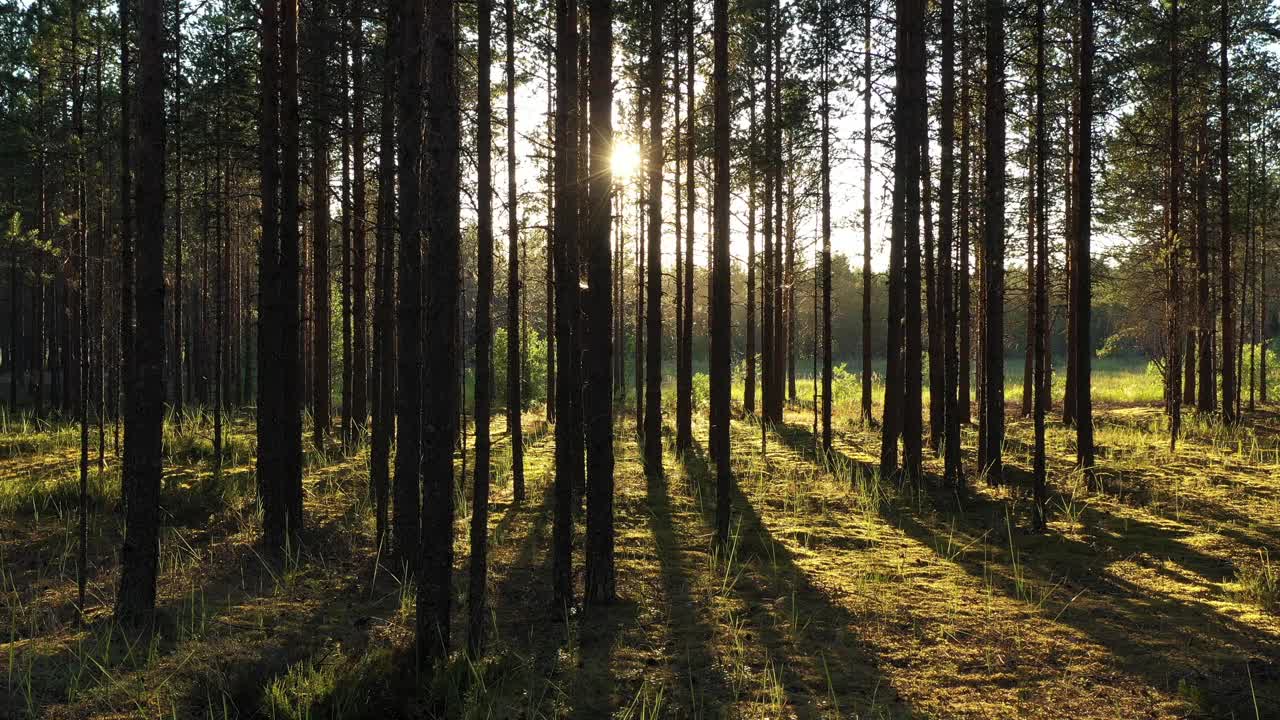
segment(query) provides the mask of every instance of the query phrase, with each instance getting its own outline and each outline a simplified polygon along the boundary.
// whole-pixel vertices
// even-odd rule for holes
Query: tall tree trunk
[[[130,33],[133,27],[129,12],[133,0],[119,0],[120,39],[120,62],[119,81],[121,126],[119,139],[120,185],[119,190],[121,210],[120,225],[120,332],[119,380],[115,400],[118,408],[117,417],[123,416],[126,436],[133,423],[133,404],[125,400],[133,385],[134,288],[135,261],[133,244],[132,149],[133,116],[130,109],[132,92],[131,82]],[[44,287],[43,274],[38,272],[33,300],[35,349],[32,366],[36,377],[34,405],[35,415],[43,415],[44,342],[43,327]],[[42,139],[39,163],[38,237],[41,247],[46,247],[46,153]],[[121,496],[126,505],[131,494],[129,486],[131,473],[121,471]],[[38,74],[39,117],[43,120],[44,114],[43,92],[44,70]],[[125,468],[133,467],[127,442],[122,463]]]
[[[1228,3],[1223,0],[1220,10],[1219,65],[1219,99],[1220,129],[1218,167],[1220,175],[1220,207],[1221,217],[1219,231],[1220,284],[1222,368],[1222,416],[1224,422],[1230,424],[1236,422],[1235,400],[1237,379],[1233,358],[1236,352],[1235,323],[1232,316],[1234,308],[1232,273],[1231,269],[1232,251],[1230,202],[1230,151],[1231,129],[1229,110],[1230,87],[1229,82],[1230,19]]]
[[[587,360],[585,367],[587,391],[583,394],[587,440],[587,518],[585,564],[585,599],[592,603],[610,603],[617,597],[614,561],[614,480],[611,329],[613,310],[611,297],[612,269],[610,254],[613,132],[612,123],[612,65],[613,59],[612,0],[590,0],[590,153],[589,216],[586,239],[590,301],[587,305]]]
[[[772,139],[776,120],[773,103],[774,65],[770,38],[774,30],[773,5],[771,0],[766,6],[764,89],[764,124],[762,156],[764,171],[763,244],[763,261],[761,285],[761,310],[762,314],[761,337],[761,404],[762,438],[765,426],[774,420],[772,410],[775,379],[775,346],[778,340],[779,330],[776,326],[774,305],[775,291],[775,267],[777,260],[774,250],[775,176],[772,160]]]
[[[731,484],[729,424],[730,420],[730,329],[731,325],[730,284],[730,115],[728,77],[729,22],[727,0],[713,0],[713,79],[714,168],[713,229],[714,259],[711,269],[712,299],[714,304],[709,313],[712,324],[710,356],[711,376],[711,445],[716,466],[717,505],[716,510],[716,538],[722,548],[727,546],[730,522]]]
[[[183,255],[183,218],[184,190],[182,112],[182,22],[184,13],[181,0],[174,0],[175,27],[174,32],[174,137],[175,143],[174,164],[174,256],[173,339],[174,343],[170,368],[173,382],[173,418],[180,428],[183,418],[184,394],[183,378],[184,370],[183,341],[183,282],[184,278]]]
[[[125,435],[129,496],[126,507],[126,529],[121,555],[120,585],[115,608],[116,619],[127,625],[150,625],[154,614],[159,553],[160,510],[159,501],[162,466],[164,319],[164,168],[165,128],[162,0],[141,0],[139,23],[139,57],[142,69],[138,91],[139,110],[138,119],[139,153],[136,192],[141,201],[138,210],[137,316],[138,330],[133,356],[135,362],[129,398],[134,405],[132,425]]]
[[[754,73],[749,76],[749,121],[748,130],[751,143],[747,146],[750,150],[747,158],[748,214],[747,241],[748,245],[746,299],[744,413],[749,416],[756,413],[757,340],[756,283],[756,233],[757,229],[756,162],[753,150],[756,136],[756,89]]]
[[[986,79],[984,204],[985,208],[983,261],[984,275],[982,284],[984,315],[983,399],[986,448],[983,459],[989,483],[1000,483],[1002,476],[1002,449],[1004,438],[1004,358],[1003,346],[1004,284],[1005,139],[1005,55],[1004,0],[986,0]]]
[[[644,455],[646,470],[652,476],[662,475],[661,398],[662,346],[662,280],[661,251],[664,141],[662,127],[663,62],[662,25],[664,9],[662,0],[650,0],[649,77],[649,160],[647,164],[649,187],[647,257],[647,308],[646,389],[644,427]]]
[[[1182,338],[1180,305],[1183,301],[1180,274],[1181,257],[1180,220],[1181,214],[1182,168],[1179,93],[1179,0],[1172,0],[1170,8],[1169,139],[1169,162],[1170,172],[1167,191],[1166,212],[1168,225],[1166,235],[1167,290],[1165,311],[1167,327],[1168,364],[1166,370],[1170,419],[1170,451],[1175,451],[1180,430],[1182,395],[1180,385],[1182,381],[1181,354]]]
[[[1045,115],[1045,27],[1046,19],[1045,0],[1036,0],[1035,42],[1036,46],[1034,116],[1034,193],[1039,202],[1033,202],[1035,244],[1034,319],[1032,336],[1034,344],[1034,402],[1033,499],[1034,507],[1033,526],[1039,532],[1047,527],[1047,474],[1045,450],[1048,397],[1051,390],[1046,373],[1049,355],[1047,324],[1048,315],[1047,240],[1047,188],[1046,165],[1048,150]]]
[[[1093,0],[1080,0],[1080,56],[1078,86],[1079,107],[1076,188],[1077,195],[1073,208],[1076,214],[1075,230],[1076,236],[1073,261],[1076,284],[1072,289],[1076,301],[1074,311],[1078,323],[1075,355],[1077,462],[1092,481],[1094,462],[1093,429],[1091,394],[1091,369],[1092,351],[1091,330],[1091,259],[1090,254],[1092,207],[1093,90],[1092,85],[1094,51]]]
[[[781,37],[786,34],[780,0],[776,0],[773,9],[773,31],[766,36],[771,40],[774,71],[773,96],[774,118],[770,156],[774,179],[775,198],[774,203],[773,293],[774,333],[772,368],[774,381],[769,412],[772,423],[784,423],[783,412],[789,341],[787,335],[787,266],[784,254],[785,224],[784,178],[788,168],[784,167],[783,146],[783,121],[782,89],[785,76],[781,50]]]
[[[360,433],[368,420],[369,371],[367,285],[368,271],[367,244],[367,219],[365,159],[366,140],[365,125],[366,101],[364,82],[363,13],[363,0],[347,0],[350,4],[350,28],[353,130],[352,143],[353,152],[352,227],[352,298],[353,332],[351,366],[351,409],[350,413],[352,440]]]
[[[696,110],[694,86],[696,65],[696,50],[694,42],[695,27],[697,16],[693,0],[689,0],[686,7],[687,19],[685,24],[686,86],[688,112],[685,139],[686,174],[684,188],[686,195],[684,205],[686,233],[683,285],[676,289],[683,297],[684,314],[680,331],[681,340],[677,351],[681,359],[681,372],[677,379],[677,448],[685,450],[692,446],[692,350],[694,295],[694,276],[693,249],[695,233],[695,213],[697,201],[695,177],[695,124]],[[674,94],[679,95],[678,82]],[[679,142],[677,121],[676,142]]]
[[[488,556],[488,529],[491,462],[492,342],[493,255],[494,251],[492,162],[492,0],[477,0],[477,84],[476,139],[478,212],[477,217],[477,284],[474,327],[474,387],[475,461],[470,532],[467,647],[471,657],[478,657],[484,643],[487,618],[486,599]],[[515,346],[517,338],[509,335],[507,344]]]
[[[398,283],[398,366],[395,477],[392,528],[392,550],[395,563],[407,573],[418,570],[420,533],[419,505],[422,428],[422,278],[422,239],[419,166],[422,156],[421,138],[423,134],[421,49],[423,42],[424,9],[422,0],[403,0],[397,24],[400,47],[397,75],[399,206],[400,245]]]
[[[80,59],[80,23],[81,9],[79,0],[74,0],[71,5],[72,114],[72,130],[74,137],[76,202],[73,240],[77,279],[76,293],[78,322],[77,343],[77,377],[76,410],[80,436],[79,449],[79,471],[77,580],[78,590],[76,611],[78,624],[83,622],[87,575],[89,430],[87,410],[88,368],[87,330],[88,324],[87,282],[88,276],[87,229],[87,186],[84,139],[83,102],[84,71]],[[16,370],[9,368],[11,374]]]
[[[971,423],[971,366],[972,352],[971,319],[972,311],[970,259],[971,251],[971,172],[972,150],[971,93],[969,0],[962,0],[961,41],[961,126],[958,219],[959,226],[958,314],[958,328],[957,411],[958,423]]]
[[[263,3],[260,33],[261,97],[259,140],[261,204],[262,224],[258,263],[259,297],[257,432],[258,446],[257,471],[258,496],[263,508],[264,539],[268,548],[283,547],[287,521],[286,501],[281,480],[285,461],[282,447],[274,442],[279,425],[283,420],[281,404],[285,369],[281,364],[283,360],[283,302],[280,254],[281,243],[280,200],[281,173],[280,138],[280,29],[279,4],[273,0]]]
[[[939,299],[938,267],[939,259],[935,253],[935,242],[933,221],[932,176],[927,119],[927,96],[923,100],[922,125],[920,149],[921,161],[921,218],[924,242],[923,251],[925,277],[926,319],[928,330],[927,343],[928,365],[928,381],[930,394],[929,411],[929,446],[936,454],[942,449],[944,418],[944,368],[942,309]]]
[[[329,194],[330,190],[328,58],[331,51],[327,0],[314,0],[311,36],[313,44],[310,70],[314,107],[312,127],[312,309],[312,413],[313,427],[312,442],[322,452],[330,429],[331,352],[330,321],[330,236]]]
[[[941,118],[940,141],[941,150],[940,173],[940,213],[939,250],[944,333],[944,444],[944,483],[958,487],[963,481],[963,470],[960,452],[960,426],[957,390],[959,359],[957,352],[957,321],[953,251],[954,229],[954,174],[955,98],[954,37],[955,33],[954,0],[942,0]]]
[[[821,232],[822,236],[821,257],[822,316],[821,445],[824,454],[832,451],[832,414],[833,388],[831,304],[831,225],[830,92],[830,50],[828,44],[831,32],[830,15],[827,0],[823,0],[822,7],[820,35],[821,75],[820,80],[821,103],[820,107],[821,131],[821,199]],[[814,332],[819,332],[815,325]]]
[[[452,592],[454,493],[453,453],[458,434],[460,347],[459,301],[461,277],[460,248],[460,116],[458,82],[458,47],[454,0],[427,0],[427,37],[423,52],[427,75],[425,98],[427,114],[423,163],[434,185],[424,215],[424,228],[430,240],[426,257],[431,279],[426,283],[423,346],[432,350],[423,354],[423,397],[432,399],[423,414],[421,472],[423,480],[422,511],[422,561],[417,602],[417,643],[419,663],[430,667],[446,658],[450,648],[450,611]]]
[[[340,288],[341,322],[341,408],[339,436],[345,452],[350,450],[355,437],[355,420],[352,414],[352,292],[353,273],[352,260],[351,152],[351,103],[348,88],[350,68],[350,37],[346,31],[351,0],[343,0],[345,13],[339,24],[343,31],[340,49],[338,93],[340,121],[340,231],[341,253]]]
[[[520,256],[518,250],[519,233],[516,164],[516,139],[515,88],[517,80],[515,73],[515,17],[514,0],[504,0],[504,11],[506,107],[508,274],[507,316],[508,324],[507,355],[507,426],[510,439],[513,497],[517,503],[525,499],[523,423],[523,356],[521,351],[525,332],[520,313],[520,298],[523,291]]]
[[[577,169],[578,165],[578,68],[576,54],[578,39],[578,0],[555,0],[556,45],[555,184],[556,324],[560,361],[557,374],[556,403],[556,474],[554,484],[553,555],[553,608],[564,613],[573,604],[572,541],[572,507],[574,490],[581,486],[583,467],[580,453],[582,425],[577,405],[579,398],[579,338],[579,308],[578,289],[580,272],[578,227],[579,205]]]
[[[927,141],[926,92],[926,67],[924,41],[924,0],[904,0],[905,8],[906,60],[904,69],[908,107],[902,118],[904,123],[900,132],[906,132],[904,170],[902,243],[905,256],[904,308],[905,358],[903,385],[903,464],[906,477],[912,480],[920,480],[922,469],[922,381],[923,367],[921,293],[921,183],[926,180],[923,175],[922,148]]]
[[[1027,231],[1026,254],[1027,308],[1021,413],[1024,417],[1033,415],[1033,389],[1035,366],[1035,334],[1036,330],[1035,307],[1035,251],[1037,212],[1036,159],[1032,144],[1033,140],[1029,139],[1027,150]]]
[[[1078,393],[1076,377],[1077,337],[1079,314],[1076,308],[1077,297],[1076,286],[1078,282],[1074,249],[1078,241],[1078,213],[1076,206],[1078,199],[1080,144],[1080,127],[1078,121],[1080,113],[1080,97],[1076,92],[1071,99],[1071,114],[1068,120],[1070,126],[1066,139],[1068,160],[1065,186],[1067,190],[1066,211],[1063,224],[1064,232],[1067,304],[1067,354],[1062,421],[1066,426],[1074,425],[1076,421],[1076,404]],[[1071,30],[1071,76],[1074,82],[1078,82],[1080,65],[1079,27]]]
[[[873,422],[872,401],[871,287],[873,280],[871,268],[871,189],[872,167],[871,153],[872,143],[872,31],[872,0],[866,0],[864,5],[863,70],[863,190],[862,225],[863,245],[861,331],[862,353],[861,392],[860,414],[862,422],[869,425]]]
[[[388,517],[390,486],[389,457],[395,422],[396,339],[395,312],[395,210],[396,148],[395,125],[398,52],[398,8],[394,0],[383,7],[385,28],[379,127],[377,220],[377,246],[375,260],[375,308],[373,333],[374,339],[373,426],[370,454],[370,468],[372,491],[375,507],[377,544],[380,553],[398,549],[396,542],[404,537],[389,538]],[[417,488],[415,475],[407,499],[412,502],[413,527],[416,533]]]
[[[555,252],[556,160],[554,152],[548,152],[546,174],[546,205],[547,215],[544,235],[545,275],[545,337],[547,349],[547,370],[545,380],[545,417],[548,422],[554,422],[557,404],[556,388],[558,380],[556,349],[558,341],[558,325],[556,319],[556,292],[555,273],[558,261]],[[548,119],[548,145],[554,147],[556,128],[556,116],[554,112],[553,101],[555,86],[552,81],[552,66],[551,53],[548,53],[547,72],[547,96],[546,115]]]
[[[918,184],[918,176],[909,175],[910,147],[915,138],[912,116],[914,107],[911,84],[915,77],[911,67],[914,56],[911,32],[919,29],[912,20],[914,0],[896,0],[895,5],[898,20],[895,45],[895,74],[893,119],[894,137],[893,186],[888,287],[886,371],[880,467],[881,478],[890,478],[897,475],[899,441],[904,431],[907,378],[903,345],[907,331],[904,302],[909,302],[905,278],[908,186],[914,181]],[[918,308],[918,284],[916,299]]]

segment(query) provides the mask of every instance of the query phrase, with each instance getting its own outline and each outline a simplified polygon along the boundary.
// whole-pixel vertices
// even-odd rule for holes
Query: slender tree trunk
[[[1004,354],[1003,349],[1004,283],[1005,139],[1005,55],[1004,0],[986,0],[986,66],[985,161],[984,197],[985,211],[983,261],[984,274],[982,286],[984,314],[983,400],[986,448],[983,461],[989,484],[1002,482],[1002,449],[1004,438]]]
[[[646,389],[644,427],[644,454],[646,469],[651,476],[662,475],[661,398],[662,346],[662,269],[661,265],[662,227],[662,177],[664,152],[662,99],[663,89],[663,46],[661,32],[664,9],[662,0],[650,0],[649,76],[649,161],[647,165],[649,185],[647,257],[647,308]]]
[[[398,52],[398,7],[394,1],[382,8],[385,16],[385,40],[379,130],[377,221],[377,245],[375,261],[374,369],[373,424],[370,454],[371,483],[375,507],[377,540],[380,555],[390,549],[398,552],[398,543],[404,536],[388,537],[388,512],[390,489],[389,459],[392,436],[395,431],[396,342],[397,328],[395,324],[395,212],[396,146],[395,125]],[[401,475],[397,471],[397,502],[403,498],[411,503],[412,532],[416,533],[417,488],[415,474],[413,483],[406,488],[400,486]]]
[[[423,412],[421,471],[423,482],[422,509],[422,565],[418,576],[417,641],[419,663],[430,668],[443,661],[450,649],[450,612],[452,593],[454,490],[453,451],[458,438],[459,387],[456,381],[461,367],[459,304],[461,276],[460,249],[460,116],[458,82],[458,47],[453,0],[427,0],[427,41],[422,49],[427,73],[425,98],[427,114],[423,163],[434,185],[425,212],[424,231],[430,239],[426,258],[431,280],[426,284],[423,346],[432,350],[423,354],[423,397],[432,399]]]
[[[341,408],[339,436],[345,451],[349,451],[355,436],[352,408],[352,385],[353,381],[352,360],[352,227],[351,184],[351,107],[349,90],[350,66],[350,39],[345,30],[349,19],[349,7],[351,0],[343,0],[345,13],[338,24],[343,30],[339,53],[338,108],[340,118],[340,225],[341,260],[340,279],[341,332]]]
[[[126,401],[127,393],[132,389],[134,317],[134,272],[132,178],[132,144],[133,118],[130,110],[132,91],[131,82],[130,33],[133,26],[129,12],[133,0],[119,0],[120,40],[120,107],[121,124],[119,141],[120,183],[119,191],[121,208],[120,227],[120,346],[118,391],[115,400],[118,408],[117,417],[123,416],[126,436],[134,424],[132,403]],[[33,367],[36,376],[34,409],[37,416],[43,415],[44,337],[43,330],[44,286],[43,277],[40,273],[35,284],[36,296],[33,300],[35,347]],[[38,238],[42,247],[46,246],[46,203],[45,150],[42,142],[40,151],[39,178]],[[132,473],[123,470],[134,467],[129,448],[126,442],[121,477],[121,496],[126,505],[132,494],[129,485]],[[43,70],[38,76],[39,117],[44,118],[43,93]]]
[[[928,101],[925,97],[921,121],[925,128],[921,133],[920,153],[921,157],[921,217],[924,241],[923,250],[925,277],[926,318],[928,329],[927,343],[929,364],[928,369],[928,381],[930,394],[929,409],[929,447],[936,454],[942,450],[944,418],[944,389],[942,309],[939,298],[938,268],[939,260],[935,253],[935,241],[933,223],[932,176],[927,119]]]
[[[954,170],[955,100],[954,37],[955,33],[954,0],[942,0],[941,128],[940,133],[941,158],[939,250],[944,333],[944,444],[944,482],[952,486],[959,486],[963,481],[963,470],[960,452],[960,431],[959,410],[956,397],[959,367],[957,352],[957,321],[953,251],[954,229]]]
[[[763,428],[774,421],[772,410],[775,379],[775,347],[779,333],[775,323],[774,296],[776,255],[774,251],[775,175],[772,160],[772,141],[775,118],[773,103],[774,68],[770,37],[773,32],[773,5],[770,1],[766,6],[764,89],[764,125],[762,154],[764,170],[763,245],[763,261],[761,287],[762,296],[761,301],[762,322],[761,331],[761,412],[762,438],[764,432]]]
[[[477,0],[477,84],[476,139],[478,212],[477,217],[478,257],[476,279],[474,384],[475,462],[470,531],[467,645],[469,656],[478,657],[484,644],[487,615],[486,604],[489,504],[491,464],[492,342],[493,254],[492,111],[491,71],[492,61],[492,0]],[[507,344],[514,345],[517,338],[510,336]]]
[[[424,131],[421,100],[423,67],[420,52],[423,41],[424,6],[421,0],[403,0],[397,24],[400,48],[397,76],[399,203],[400,242],[398,284],[398,364],[395,478],[392,524],[392,550],[396,565],[408,573],[418,570],[420,533],[419,505],[422,428],[422,286],[422,255],[423,235],[420,208],[419,164],[422,157],[421,139]],[[446,342],[453,343],[451,332]],[[431,352],[439,352],[441,348],[433,347]]]
[[[351,440],[355,441],[368,421],[369,366],[368,333],[367,279],[369,274],[367,252],[367,214],[365,160],[366,139],[365,124],[366,103],[365,92],[363,33],[363,0],[347,0],[350,4],[350,25],[352,97],[353,201],[351,292],[352,305],[351,410],[349,414]]]
[[[677,379],[677,449],[686,450],[692,446],[692,349],[694,297],[694,276],[693,249],[695,233],[695,213],[697,201],[695,174],[696,151],[695,138],[695,124],[696,110],[694,86],[696,65],[695,27],[697,16],[693,0],[689,0],[686,7],[687,21],[684,28],[685,34],[687,113],[685,139],[685,176],[684,189],[686,195],[684,205],[686,233],[683,285],[677,287],[677,292],[683,295],[684,315],[681,319],[680,344],[677,349],[682,370]],[[673,91],[679,96],[678,81]],[[679,142],[677,118],[676,142]]]
[[[1180,229],[1182,176],[1181,138],[1179,96],[1179,0],[1172,0],[1170,9],[1169,138],[1169,159],[1170,175],[1168,181],[1166,211],[1168,224],[1166,238],[1167,287],[1166,308],[1168,363],[1166,370],[1170,419],[1170,451],[1175,451],[1180,430],[1182,393],[1179,386],[1182,379],[1181,359],[1182,333],[1180,322],[1180,306],[1183,301],[1180,275],[1181,253]]]
[[[1036,330],[1035,307],[1035,266],[1035,247],[1037,215],[1037,190],[1035,173],[1037,172],[1035,154],[1029,141],[1027,149],[1028,174],[1027,179],[1027,233],[1026,256],[1027,304],[1027,316],[1024,353],[1023,388],[1021,413],[1024,417],[1033,415],[1033,389],[1035,366],[1035,334]]]
[[[174,139],[175,143],[174,164],[174,257],[173,338],[174,342],[170,370],[174,384],[173,405],[174,420],[180,427],[183,419],[184,392],[183,379],[184,370],[183,343],[183,272],[183,216],[184,194],[182,111],[182,30],[183,10],[181,0],[174,0],[175,25],[174,40]]]
[[[712,326],[711,339],[711,447],[715,449],[717,501],[716,512],[716,537],[721,547],[726,547],[729,538],[730,508],[732,498],[729,431],[731,329],[730,278],[730,116],[728,76],[729,25],[727,0],[713,0],[713,79],[714,168],[713,229],[714,257],[711,269],[712,300],[714,304],[709,313]]]
[[[164,149],[166,136],[164,98],[163,31],[161,0],[140,0],[139,47],[140,60],[138,134],[140,147],[136,193],[142,201],[138,209],[137,313],[138,331],[133,357],[135,361],[129,398],[133,405],[133,424],[125,435],[129,497],[127,503],[125,535],[121,555],[120,582],[115,611],[117,619],[127,625],[150,627],[154,615],[159,554],[160,514],[159,501],[162,466],[164,307]]]
[[[903,149],[906,154],[902,167],[904,173],[902,243],[905,256],[904,311],[905,353],[904,399],[902,408],[903,464],[906,477],[912,480],[920,480],[922,469],[922,383],[923,379],[921,289],[921,223],[922,219],[921,184],[925,179],[923,175],[922,149],[927,140],[926,93],[926,57],[924,45],[924,0],[904,0],[906,11],[903,31],[907,35],[905,47],[905,96],[909,105],[902,118],[904,123],[899,130],[907,135]]]
[[[73,251],[76,262],[77,285],[76,296],[77,301],[78,329],[76,340],[78,361],[76,371],[78,375],[76,405],[80,435],[79,458],[79,496],[77,505],[78,527],[77,579],[78,592],[76,611],[78,625],[83,623],[87,575],[89,426],[87,413],[88,369],[87,327],[88,319],[87,287],[88,271],[87,236],[87,187],[84,138],[83,103],[83,67],[80,61],[80,23],[81,9],[79,0],[71,2],[72,126],[74,137],[76,205],[74,222]],[[9,367],[10,374],[16,371]],[[6,365],[12,359],[6,358]]]
[[[1220,175],[1220,207],[1221,217],[1219,231],[1220,282],[1222,369],[1222,414],[1224,423],[1233,424],[1237,419],[1235,408],[1236,384],[1236,370],[1233,360],[1236,350],[1233,287],[1231,266],[1232,254],[1230,199],[1230,151],[1231,129],[1229,110],[1230,87],[1229,82],[1230,19],[1228,3],[1223,0],[1220,10],[1219,93],[1220,130],[1218,168]]]
[[[872,108],[871,102],[872,92],[872,0],[866,0],[864,6],[863,69],[863,187],[862,228],[863,242],[861,336],[862,348],[861,399],[860,411],[862,423],[869,425],[873,422],[872,403],[872,356],[871,289],[873,278],[871,267],[871,248]]]
[[[586,373],[587,392],[583,393],[587,439],[587,518],[585,564],[586,600],[592,603],[611,603],[617,595],[614,562],[614,482],[611,329],[613,310],[611,298],[612,270],[610,254],[613,132],[612,125],[612,93],[613,29],[612,0],[590,0],[590,152],[589,218],[587,229],[588,274],[590,301],[587,305],[586,329],[588,346]]]
[[[911,328],[905,325],[907,308],[903,304],[908,303],[906,273],[906,245],[909,184],[918,182],[918,177],[909,173],[911,145],[915,140],[912,114],[914,110],[912,83],[915,77],[912,66],[914,58],[911,33],[919,29],[913,21],[913,0],[896,0],[895,6],[897,15],[893,122],[894,136],[893,188],[890,245],[886,370],[880,468],[881,478],[896,477],[899,468],[898,455],[899,441],[905,429],[908,371],[903,350],[905,335]],[[918,284],[915,301],[918,309]]]
[[[1078,82],[1079,110],[1078,120],[1077,198],[1073,208],[1076,213],[1076,239],[1073,261],[1076,284],[1072,290],[1076,301],[1074,311],[1078,322],[1075,354],[1077,461],[1089,478],[1093,477],[1094,457],[1091,394],[1091,259],[1090,255],[1092,204],[1093,89],[1092,84],[1094,51],[1093,0],[1080,0],[1080,66]]]
[[[1047,326],[1048,315],[1047,240],[1047,188],[1046,163],[1048,152],[1045,113],[1045,29],[1046,17],[1045,0],[1036,0],[1035,40],[1036,51],[1035,72],[1034,127],[1035,146],[1034,157],[1035,196],[1039,201],[1033,203],[1035,244],[1034,325],[1032,336],[1034,344],[1034,407],[1033,494],[1034,509],[1033,526],[1039,532],[1046,528],[1048,511],[1045,446],[1046,440],[1046,416],[1050,389],[1046,374],[1049,354]]]
[[[822,7],[820,35],[821,74],[820,78],[821,160],[821,232],[822,236],[821,257],[822,316],[821,447],[824,453],[830,453],[832,449],[832,414],[833,392],[832,344],[831,251],[831,225],[830,92],[830,50],[828,44],[831,32],[830,23],[830,12],[827,1],[823,0]],[[815,324],[814,333],[818,332]]]
[[[507,318],[508,322],[507,357],[507,426],[510,439],[513,497],[517,503],[525,499],[523,423],[523,355],[521,351],[525,333],[520,311],[520,298],[523,291],[520,256],[518,250],[519,233],[516,165],[516,132],[517,120],[515,112],[515,17],[514,0],[504,0],[504,10],[506,106],[508,272]]]
[[[757,339],[756,296],[756,238],[757,226],[756,165],[753,152],[747,157],[748,211],[747,244],[748,243],[746,301],[744,411],[747,416],[755,415],[756,410]],[[749,147],[754,149],[754,139],[756,135],[756,89],[754,74],[749,72],[749,120],[748,131],[752,140]]]
[[[578,411],[578,332],[579,324],[578,288],[580,265],[578,255],[578,217],[579,213],[577,140],[579,119],[577,110],[578,70],[576,54],[578,39],[578,0],[555,0],[556,45],[555,186],[556,321],[557,341],[561,355],[557,373],[556,474],[554,484],[553,555],[553,606],[557,612],[566,612],[573,603],[572,540],[572,515],[573,493],[583,472],[580,437],[583,426]]]
[[[330,53],[328,0],[315,0],[312,11],[312,60],[311,78],[315,117],[312,124],[312,308],[312,397],[313,445],[323,452],[330,429],[331,355],[330,318],[330,231],[329,198],[330,189],[328,59]]]
[[[958,221],[959,225],[958,318],[959,339],[957,381],[957,422],[967,424],[971,422],[971,370],[972,348],[971,322],[972,310],[970,261],[971,247],[971,163],[972,159],[971,136],[971,80],[970,67],[972,60],[970,49],[969,0],[962,0],[961,69],[961,135]]]

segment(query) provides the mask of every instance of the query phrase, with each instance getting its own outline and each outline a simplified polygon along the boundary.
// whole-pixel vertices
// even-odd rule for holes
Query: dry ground
[[[211,472],[207,417],[168,429],[160,632],[145,640],[126,636],[110,621],[121,525],[113,454],[95,477],[86,627],[75,624],[75,431],[68,428],[10,424],[0,441],[0,717],[174,717],[781,718],[1144,718],[1280,716],[1280,557],[1280,468],[1277,415],[1262,411],[1236,431],[1193,422],[1177,455],[1170,455],[1157,408],[1103,407],[1098,432],[1104,491],[1091,493],[1071,470],[1071,432],[1051,424],[1049,440],[1054,516],[1047,534],[1028,534],[1028,423],[1010,414],[1008,485],[994,487],[974,476],[963,493],[941,489],[935,475],[916,487],[881,479],[870,469],[880,444],[875,433],[840,415],[832,457],[814,455],[811,411],[797,406],[762,438],[760,426],[743,418],[732,426],[737,486],[732,547],[713,553],[710,532],[715,497],[701,445],[680,458],[668,446],[663,476],[645,477],[630,420],[621,421],[616,445],[618,604],[553,611],[549,585],[551,434],[540,420],[527,425],[529,501],[512,504],[504,438],[498,440],[491,531],[492,641],[482,663],[456,658],[435,678],[416,677],[410,661],[414,590],[373,546],[364,454],[308,453],[306,511],[309,528],[283,568],[261,560],[253,503],[251,418],[237,417],[224,476]],[[464,518],[459,518],[455,637],[461,639],[467,550]],[[972,469],[973,435],[966,435],[966,460]]]

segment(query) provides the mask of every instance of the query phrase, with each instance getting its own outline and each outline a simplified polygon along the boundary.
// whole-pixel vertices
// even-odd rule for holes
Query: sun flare
[[[638,145],[629,139],[621,138],[615,138],[611,159],[611,170],[615,179],[624,180],[631,178],[639,171],[641,159]]]

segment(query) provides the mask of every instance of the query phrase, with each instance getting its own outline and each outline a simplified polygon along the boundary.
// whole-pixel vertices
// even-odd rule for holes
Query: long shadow
[[[800,717],[816,717],[833,709],[842,716],[867,714],[894,717],[913,717],[918,713],[905,701],[879,667],[877,658],[865,650],[852,631],[859,621],[832,597],[830,590],[814,584],[809,575],[799,567],[786,544],[776,540],[748,498],[735,489],[732,506],[739,557],[744,559],[744,574],[732,587],[751,608],[754,626],[770,657],[778,661],[785,674],[784,689]],[[714,483],[703,448],[696,444],[682,456],[688,476],[706,497],[714,497]],[[803,644],[820,641],[831,654],[814,657]],[[714,504],[703,503],[703,514],[708,526],[714,526]]]
[[[730,695],[729,682],[710,647],[714,639],[714,630],[690,592],[694,584],[685,538],[677,537],[667,474],[647,472],[646,477],[646,505],[649,516],[649,525],[655,541],[671,638],[671,661],[682,675],[690,696],[687,715],[691,717],[706,716],[719,717],[727,713],[722,703]]]
[[[917,515],[910,507],[885,507],[887,517],[910,537],[929,548],[938,548],[947,540],[970,549],[949,559],[969,574],[991,584],[996,590],[1035,609],[1040,615],[1072,627],[1107,649],[1122,669],[1156,688],[1177,690],[1194,699],[1207,712],[1252,715],[1255,695],[1258,709],[1265,716],[1280,709],[1280,641],[1223,614],[1207,602],[1189,601],[1140,586],[1107,569],[1114,561],[1131,560],[1184,583],[1187,579],[1161,566],[1165,560],[1198,577],[1201,583],[1212,585],[1231,572],[1231,563],[1188,546],[1183,540],[1187,533],[1086,506],[1081,515],[1078,536],[1018,534],[1018,512],[1005,503],[978,492],[968,492],[959,498],[935,482],[922,485],[939,513]],[[814,447],[809,431],[791,426],[776,433],[795,450]],[[1065,606],[1032,597],[1034,587],[1044,592],[1057,586],[1071,598]]]

